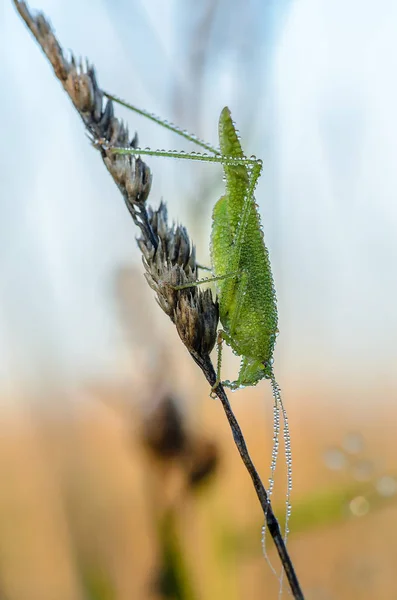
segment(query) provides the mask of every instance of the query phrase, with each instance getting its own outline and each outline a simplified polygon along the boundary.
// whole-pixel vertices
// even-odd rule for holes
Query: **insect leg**
[[[215,391],[221,381],[221,377],[220,376],[221,370],[222,356],[224,336],[225,332],[219,329],[217,337],[217,366],[216,379],[214,385],[212,386],[210,396],[214,399],[216,396]]]
[[[213,155],[198,153],[190,153],[181,151],[165,150],[153,150],[145,148],[133,148],[129,147],[123,148],[112,146],[101,140],[97,140],[96,143],[105,149],[115,154],[128,155],[144,155],[191,160],[202,162],[219,163],[228,166],[235,166],[242,165],[252,168],[252,172],[247,198],[252,201],[256,184],[262,168],[262,161],[254,158],[225,156],[221,155]]]
[[[198,138],[193,134],[191,134],[175,125],[145,110],[128,103],[114,95],[105,92],[105,96],[109,99],[156,123],[203,148],[203,149],[216,155],[220,154],[218,149]]]
[[[254,205],[255,208],[255,199],[254,195],[256,186],[262,170],[262,161],[258,159],[249,159],[250,163],[249,183],[248,188],[244,202],[240,220],[236,232],[234,243],[237,252],[242,249],[245,235],[250,214]]]
[[[193,282],[186,283],[181,285],[172,286],[171,285],[172,289],[178,290],[187,289],[191,287],[195,287],[207,283],[224,280],[230,278],[236,278],[240,273],[236,272],[228,274],[206,278]]]
[[[217,337],[217,373],[216,380],[214,384],[211,389],[211,397],[215,398],[215,391],[220,383],[227,385],[227,382],[221,382],[221,366],[222,362],[223,342],[230,343],[231,337],[223,330],[219,330]]]
[[[198,269],[211,272],[213,268],[205,266],[197,263],[197,265],[196,265]]]

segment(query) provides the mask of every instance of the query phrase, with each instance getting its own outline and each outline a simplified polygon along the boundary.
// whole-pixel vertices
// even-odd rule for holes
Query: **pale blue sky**
[[[235,66],[232,31],[239,13],[226,15],[222,37],[211,40],[214,51],[205,71],[200,134],[215,143],[217,115],[224,104],[230,106],[243,138],[248,140],[247,152],[262,156],[267,166],[257,194],[272,255],[280,304],[280,334],[276,358],[282,371],[307,376],[314,368],[326,374],[359,375],[365,366],[368,377],[393,378],[397,332],[395,262],[397,246],[397,82],[397,6],[394,1],[324,0],[293,0],[282,16],[253,0],[254,20],[240,23],[241,31],[251,30],[255,45],[241,49],[253,62]],[[115,267],[140,261],[135,245],[135,231],[119,195],[86,138],[78,118],[36,44],[15,13],[11,1],[1,0],[0,11],[2,145],[0,151],[2,217],[0,221],[0,378],[5,385],[20,380],[39,382],[51,371],[55,379],[73,381],[92,375],[118,375],[121,338],[114,307],[112,284]],[[160,115],[174,118],[175,88],[194,98],[194,88],[181,55],[186,34],[177,0],[133,2],[42,0],[39,6],[49,17],[63,46],[94,61],[102,86]],[[181,170],[181,165],[152,161],[155,176],[151,202],[156,203],[162,195],[169,204],[170,214],[194,230],[196,222],[189,222],[189,203],[180,198],[194,198],[206,169]],[[128,116],[132,132],[136,126],[144,147],[179,147],[181,143],[151,125]],[[209,207],[204,209],[204,231],[197,242],[202,253],[209,233]],[[186,110],[186,127],[195,118]]]

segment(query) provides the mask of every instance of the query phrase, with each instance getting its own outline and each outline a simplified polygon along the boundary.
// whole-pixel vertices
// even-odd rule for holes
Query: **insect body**
[[[223,162],[226,186],[226,194],[218,200],[214,208],[211,241],[211,254],[214,273],[217,277],[227,276],[218,282],[220,318],[223,329],[220,333],[218,346],[221,353],[222,338],[242,358],[238,379],[234,382],[225,382],[231,388],[254,385],[263,377],[271,377],[274,347],[277,331],[277,314],[276,299],[268,252],[264,242],[259,215],[254,196],[255,187],[262,169],[262,162],[254,158],[245,159],[228,107],[221,112],[219,124],[220,149],[223,156],[236,159],[236,165],[227,161]]]

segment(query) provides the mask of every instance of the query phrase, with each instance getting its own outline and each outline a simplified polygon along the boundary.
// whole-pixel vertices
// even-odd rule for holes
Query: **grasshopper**
[[[290,495],[292,484],[292,470],[288,420],[273,371],[273,354],[278,331],[277,303],[268,250],[265,244],[258,208],[255,201],[255,189],[262,170],[262,161],[254,156],[246,157],[243,153],[238,134],[227,106],[222,110],[219,121],[219,150],[172,124],[144,110],[140,109],[110,94],[105,94],[108,98],[159,124],[201,147],[206,153],[191,153],[133,148],[113,148],[114,153],[140,155],[149,155],[223,164],[226,192],[215,204],[212,217],[211,250],[212,276],[199,281],[176,287],[177,290],[215,281],[218,295],[220,320],[222,327],[218,333],[217,379],[212,389],[213,394],[220,382],[233,390],[257,384],[261,379],[270,379],[274,401],[274,442],[268,492],[270,497],[272,491],[278,450],[281,408],[284,424],[283,432],[287,467],[287,485],[285,539],[288,533],[288,522],[290,514]],[[224,341],[241,358],[239,374],[235,381],[221,381],[222,347]]]

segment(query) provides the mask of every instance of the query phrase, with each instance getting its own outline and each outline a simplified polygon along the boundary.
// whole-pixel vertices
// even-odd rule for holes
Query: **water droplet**
[[[338,470],[343,469],[346,465],[346,458],[342,451],[338,448],[329,448],[324,454],[324,461],[327,467],[332,470]]]
[[[395,477],[389,476],[382,476],[376,483],[376,487],[378,494],[384,497],[391,497],[397,494],[397,481]]]
[[[355,516],[360,517],[366,515],[370,509],[370,505],[368,499],[363,496],[357,496],[351,500],[349,504],[349,508],[351,513]]]
[[[365,443],[364,437],[361,433],[355,432],[350,432],[344,437],[342,445],[343,449],[350,454],[356,454],[360,453],[364,449]]]

